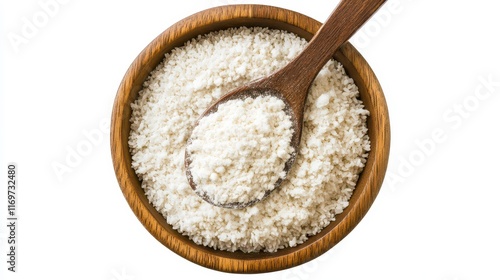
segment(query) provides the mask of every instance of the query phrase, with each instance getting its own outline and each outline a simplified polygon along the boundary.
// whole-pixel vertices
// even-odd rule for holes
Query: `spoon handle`
[[[298,101],[291,105],[293,110],[300,115],[303,109],[304,102],[302,102],[308,94],[308,90],[314,79],[326,63],[340,47],[344,43],[375,13],[386,0],[342,0],[308,44],[301,54],[285,67],[274,74],[271,83],[280,88],[287,99]],[[300,94],[304,96],[296,96]]]
[[[301,67],[307,67],[314,70],[312,75],[312,80],[326,63],[340,47],[345,42],[373,15],[386,0],[342,0],[315,35],[297,60]]]

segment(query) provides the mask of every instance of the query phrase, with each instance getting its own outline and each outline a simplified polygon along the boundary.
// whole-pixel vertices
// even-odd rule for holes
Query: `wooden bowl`
[[[360,97],[371,114],[368,120],[369,135],[371,142],[371,150],[366,164],[347,208],[331,224],[299,246],[279,250],[274,253],[261,252],[257,253],[230,252],[216,250],[196,244],[172,228],[163,217],[148,201],[138,179],[131,166],[131,157],[128,144],[131,111],[130,104],[136,99],[146,77],[161,61],[166,53],[183,44],[193,37],[213,31],[240,26],[258,26],[289,31],[309,40],[322,24],[302,14],[281,8],[259,5],[230,5],[205,10],[183,19],[167,29],[151,42],[135,59],[126,73],[119,87],[113,107],[111,123],[111,151],[116,176],[122,191],[132,210],[147,230],[161,243],[179,255],[199,265],[220,271],[238,273],[257,273],[281,270],[302,264],[319,256],[334,246],[354,228],[367,212],[379,191],[384,177],[388,161],[390,138],[388,111],[384,96],[378,81],[368,64],[350,43],[346,43],[333,58],[342,63],[349,76],[353,78],[360,91]]]

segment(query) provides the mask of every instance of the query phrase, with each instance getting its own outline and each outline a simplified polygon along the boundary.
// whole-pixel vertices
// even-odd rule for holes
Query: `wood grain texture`
[[[242,26],[260,26],[291,31],[309,41],[322,24],[300,13],[275,7],[259,5],[230,5],[205,10],[183,19],[167,29],[156,38],[141,52],[128,69],[118,89],[113,107],[111,122],[111,152],[116,177],[124,196],[132,210],[147,230],[161,243],[177,254],[193,262],[208,268],[226,272],[239,273],[256,273],[280,270],[302,264],[313,259],[326,252],[346,236],[360,221],[373,203],[382,184],[388,161],[390,138],[389,118],[387,107],[380,84],[368,64],[352,45],[345,43],[333,57],[341,63],[360,89],[360,97],[371,114],[368,120],[368,129],[372,147],[364,170],[361,175],[348,207],[327,227],[304,243],[296,247],[283,249],[275,253],[249,253],[220,251],[197,245],[173,229],[148,201],[138,179],[131,166],[131,157],[128,145],[130,126],[129,120],[131,113],[130,104],[136,99],[144,81],[148,75],[160,62],[166,53],[198,35],[217,30]]]

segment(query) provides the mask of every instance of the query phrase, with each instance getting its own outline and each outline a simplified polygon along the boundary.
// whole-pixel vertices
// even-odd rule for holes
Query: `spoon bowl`
[[[204,117],[209,115],[217,111],[218,106],[228,101],[237,99],[254,98],[261,95],[274,96],[284,101],[285,107],[285,111],[291,118],[293,126],[292,129],[291,146],[294,147],[294,151],[285,163],[284,168],[285,176],[288,174],[296,158],[298,152],[298,148],[300,144],[301,132],[302,127],[300,122],[294,119],[296,117],[288,101],[282,94],[283,93],[267,88],[259,88],[250,83],[249,83],[230,92],[218,100],[204,112],[194,125],[194,127],[198,126],[199,121]],[[202,198],[207,202],[213,205],[220,207],[234,209],[240,209],[251,206],[267,198],[273,191],[279,187],[284,180],[283,178],[278,178],[276,182],[274,182],[274,188],[270,190],[266,190],[264,194],[261,198],[254,199],[244,202],[239,202],[233,201],[226,203],[218,203],[213,200],[207,195],[198,191],[191,170],[191,166],[192,160],[187,148],[185,149],[185,169],[188,182],[192,189]],[[191,137],[188,141],[187,147],[191,142]]]
[[[200,120],[217,110],[219,104],[235,99],[243,99],[260,95],[273,95],[283,100],[288,114],[293,122],[293,133],[290,145],[297,155],[299,151],[302,130],[304,109],[308,93],[311,85],[319,72],[327,62],[348,39],[384,4],[387,0],[342,0],[337,6],[303,51],[284,67],[270,75],[244,85],[231,91],[215,102],[201,115],[194,127],[198,126]],[[192,160],[187,148],[185,154],[185,162],[186,176],[192,189],[206,201],[216,206],[239,209],[251,206],[269,196],[270,193],[281,185],[283,178],[278,179],[274,184],[274,188],[266,191],[263,197],[244,202],[232,201],[225,203],[217,203],[204,193],[197,191],[198,187],[194,181],[191,166]],[[296,157],[292,155],[285,165],[284,172],[288,174]],[[187,143],[192,143],[190,138]]]

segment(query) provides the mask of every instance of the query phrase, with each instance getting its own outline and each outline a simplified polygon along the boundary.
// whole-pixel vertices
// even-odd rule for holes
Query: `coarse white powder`
[[[187,146],[190,162],[190,172],[198,194],[217,206],[245,206],[253,202],[262,200],[266,194],[275,189],[277,180],[286,178],[285,164],[292,156],[294,149],[291,145],[293,133],[291,116],[287,113],[284,101],[275,96],[267,95],[262,95],[254,98],[236,99],[230,100],[218,105],[217,111],[201,118],[191,134],[191,141]]]
[[[185,174],[184,157],[186,143],[196,121],[209,105],[231,89],[281,68],[294,57],[306,46],[307,42],[295,35],[283,31],[244,27],[214,32],[187,42],[184,46],[171,51],[145,82],[137,100],[132,104],[131,129],[129,141],[132,157],[132,165],[150,202],[174,229],[187,236],[196,243],[222,250],[250,252],[263,251],[273,252],[286,247],[292,247],[302,243],[328,225],[347,206],[361,171],[364,167],[370,146],[366,124],[366,119],[369,113],[358,98],[358,90],[351,78],[347,76],[341,64],[332,60],[325,65],[314,81],[305,106],[302,139],[296,160],[285,181],[263,201],[247,208],[236,210],[214,206],[200,198],[190,187]]]

